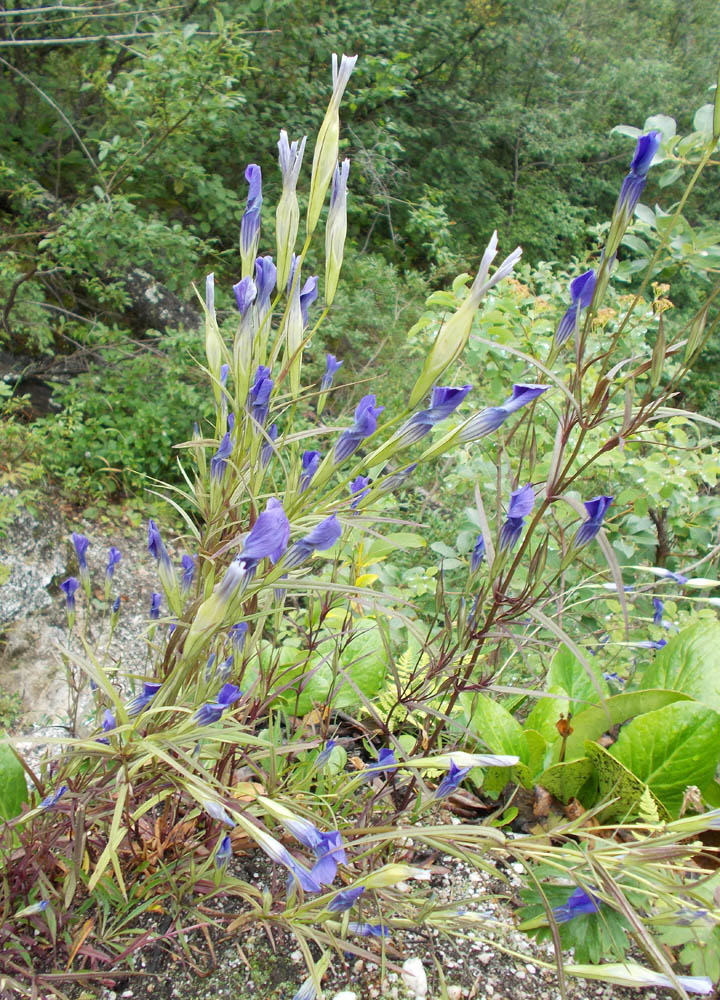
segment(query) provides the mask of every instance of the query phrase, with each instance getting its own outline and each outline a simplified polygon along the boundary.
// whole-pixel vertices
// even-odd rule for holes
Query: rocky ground
[[[14,495],[5,491],[4,498],[13,515],[0,524],[0,726],[12,725],[19,749],[35,764],[54,738],[69,735],[68,683],[61,652],[66,637],[64,600],[58,584],[77,569],[69,533],[80,530],[92,540],[88,558],[97,597],[101,597],[108,549],[113,544],[124,554],[115,574],[114,593],[121,596],[122,612],[113,647],[122,650],[122,669],[143,673],[146,653],[146,616],[152,590],[158,589],[154,564],[148,555],[143,528],[121,523],[115,528],[85,522],[55,504],[36,515],[13,503]],[[470,900],[466,903],[498,923],[492,936],[443,937],[428,928],[395,936],[382,949],[374,941],[375,960],[350,955],[334,964],[323,982],[325,1000],[424,1000],[555,1000],[561,996],[551,947],[534,943],[514,929],[515,894],[522,883],[518,872],[506,871],[502,881],[451,858],[443,858],[435,867],[433,889],[438,900]],[[74,1000],[247,1000],[291,1000],[307,975],[297,942],[260,925],[233,937],[195,935],[183,960],[155,946],[140,954],[133,972],[112,975],[113,984],[101,989],[75,984]],[[668,991],[643,990],[642,994],[598,983],[574,981],[567,986],[569,1000],[670,996]],[[262,885],[268,877],[268,865],[263,856],[235,860],[244,866],[243,876]],[[82,732],[90,704],[84,699],[77,713],[77,728]],[[414,979],[402,967],[411,959]]]

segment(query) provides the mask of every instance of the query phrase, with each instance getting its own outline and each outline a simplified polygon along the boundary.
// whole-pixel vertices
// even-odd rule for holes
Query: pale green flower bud
[[[307,230],[309,235],[314,231],[319,218],[338,158],[339,138],[339,108],[342,97],[357,60],[357,56],[343,56],[338,70],[337,55],[333,53],[332,59],[333,73],[333,92],[331,100],[320,128],[314,152],[311,178],[310,195],[307,214]]]
[[[218,407],[220,403],[221,390],[219,384],[220,369],[224,359],[224,347],[218,327],[214,305],[214,272],[206,276],[205,315],[205,348],[209,371],[213,378],[213,387]]]
[[[480,303],[487,292],[511,273],[522,252],[521,248],[516,248],[500,265],[492,277],[488,277],[489,267],[497,252],[497,233],[494,232],[483,256],[479,270],[466,298],[451,318],[442,325],[412,392],[409,406],[414,407],[426,395],[442,374],[461,354],[468,340],[474,317]]]
[[[296,187],[307,138],[289,143],[287,132],[281,129],[278,145],[280,167],[283,179],[283,188],[276,212],[277,270],[277,285],[279,289],[285,287],[290,273],[290,266],[299,224],[299,208],[296,193]]]
[[[334,298],[342,265],[347,227],[347,183],[350,161],[346,158],[342,164],[336,165],[333,177],[330,205],[325,237],[326,259],[325,282],[325,302],[330,307]]]

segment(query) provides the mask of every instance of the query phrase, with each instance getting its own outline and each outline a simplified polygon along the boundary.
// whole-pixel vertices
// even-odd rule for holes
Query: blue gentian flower
[[[261,450],[261,465],[264,470],[269,463],[275,450],[273,445],[277,438],[278,434],[278,428],[275,422],[267,429],[265,438]]]
[[[235,651],[239,656],[243,651],[248,633],[248,624],[244,622],[234,624],[230,629],[228,635]]]
[[[338,892],[326,908],[332,912],[342,912],[352,907],[357,900],[365,891],[365,886],[346,890]]]
[[[660,598],[655,597],[652,602],[654,611],[653,616],[653,624],[657,626],[663,626],[663,621],[664,603]]]
[[[159,530],[156,523],[153,519],[149,519],[148,524],[148,550],[155,560],[162,563],[168,567],[171,565],[170,558],[162,540]]]
[[[580,548],[593,540],[601,529],[604,517],[614,498],[610,496],[599,495],[584,503],[588,518],[578,529],[573,542],[574,548]]]
[[[212,652],[208,658],[205,669],[204,674],[205,683],[209,683],[211,681],[213,674],[213,669],[216,658],[216,653]]]
[[[160,593],[154,592],[151,595],[151,602],[149,616],[151,620],[159,620],[162,597]]]
[[[595,270],[591,269],[572,280],[570,284],[571,303],[562,318],[555,334],[555,341],[558,346],[566,342],[575,331],[578,325],[581,311],[585,310],[591,303],[595,289],[596,275]]]
[[[220,803],[214,800],[205,800],[202,804],[204,810],[214,819],[222,823],[231,828],[235,827],[235,823]]]
[[[308,316],[309,308],[317,298],[318,292],[318,276],[310,276],[306,281],[301,290],[299,296],[303,327],[308,326]]]
[[[255,283],[252,278],[248,276],[242,279],[233,286],[233,291],[238,309],[243,318],[246,316],[250,307],[256,299],[257,293],[257,289]]]
[[[196,566],[195,558],[192,555],[184,554],[181,559],[181,564],[183,570],[181,580],[182,589],[185,592],[189,591],[193,583]]]
[[[307,489],[321,462],[321,455],[319,451],[313,450],[307,450],[303,452],[301,461],[302,465],[302,470],[299,485],[299,489],[301,493]]]
[[[76,554],[79,568],[81,572],[87,570],[87,566],[86,553],[90,543],[88,538],[81,534],[73,532],[72,539]]]
[[[615,212],[616,216],[622,214],[627,220],[632,216],[647,181],[647,175],[653,159],[658,150],[662,140],[662,133],[658,131],[652,131],[639,137],[628,175],[624,178]]]
[[[336,830],[320,834],[320,840],[313,848],[318,859],[310,872],[321,885],[331,885],[337,874],[338,864],[348,864],[340,832]]]
[[[326,370],[322,378],[320,386],[320,391],[328,391],[332,386],[335,374],[344,362],[342,360],[338,361],[334,355],[328,353],[326,357]]]
[[[668,570],[668,569],[663,568],[656,570],[657,575],[666,578],[671,579],[682,586],[688,583],[689,578],[681,573]]]
[[[315,762],[317,767],[322,767],[329,759],[332,753],[333,748],[337,745],[337,741],[333,740],[328,740],[323,748],[318,755]]]
[[[564,923],[573,919],[578,916],[599,912],[600,907],[599,902],[596,898],[578,886],[570,896],[565,904],[554,907],[552,912],[557,923]]]
[[[397,432],[394,437],[400,447],[405,447],[421,439],[437,424],[449,417],[461,404],[471,389],[471,384],[460,387],[435,386],[432,391],[430,405],[428,409],[416,412],[409,419]]]
[[[247,567],[249,563],[257,566],[262,559],[268,557],[273,564],[277,562],[285,550],[289,540],[290,528],[288,520],[281,503],[276,498],[269,498],[265,511],[260,514],[243,544],[240,557]]]
[[[219,870],[225,869],[232,855],[232,847],[230,837],[227,833],[221,839],[215,855],[215,867]]]
[[[226,603],[238,589],[247,585],[255,574],[257,567],[264,558],[268,557],[275,564],[287,547],[290,530],[289,522],[280,502],[275,498],[269,498],[265,511],[260,514],[244,542],[241,552],[228,567],[217,591],[219,598]]]
[[[350,491],[352,498],[350,505],[351,509],[356,509],[362,500],[370,491],[370,478],[360,475],[350,482]]]
[[[218,671],[218,676],[221,681],[225,682],[231,673],[234,665],[234,654],[231,653],[222,663]]]
[[[390,930],[386,927],[380,924],[371,924],[367,922],[362,923],[350,921],[348,925],[348,929],[351,933],[366,937],[371,937],[384,938],[390,936]]]
[[[116,565],[121,561],[122,555],[119,549],[111,545],[109,552],[108,564],[106,570],[106,574],[107,578],[112,579]]]
[[[48,795],[39,803],[39,807],[45,810],[52,809],[63,795],[67,792],[68,786],[63,783],[55,792]]]
[[[305,892],[322,893],[322,887],[311,873],[293,857],[290,853],[282,844],[269,834],[259,829],[256,834],[259,845],[272,860],[286,867]]]
[[[110,732],[116,729],[117,725],[115,716],[111,710],[106,708],[103,715],[102,729],[106,733]],[[100,737],[96,741],[109,746],[109,739],[106,737]]]
[[[336,464],[339,464],[352,455],[357,449],[365,438],[373,434],[377,427],[377,418],[384,408],[375,406],[376,399],[375,394],[363,396],[355,411],[355,424],[341,433],[335,447],[334,458]]]
[[[60,589],[65,593],[67,608],[69,612],[74,611],[76,605],[75,594],[80,585],[78,580],[74,577],[70,577],[60,584]]]
[[[388,774],[396,770],[398,766],[396,758],[393,750],[388,748],[383,748],[379,751],[377,762],[367,764],[362,774],[366,780],[370,780],[380,773],[384,772]]]
[[[121,599],[118,595],[114,601],[112,607],[112,615],[116,615],[119,611]]]
[[[506,519],[501,528],[499,543],[500,551],[513,548],[519,539],[524,525],[525,517],[529,515],[534,505],[535,497],[531,484],[527,485],[511,493],[511,497]]]
[[[659,640],[645,640],[632,643],[630,644],[637,648],[644,648],[648,649],[659,650],[668,644],[666,639],[661,639]]]
[[[269,305],[271,296],[276,284],[277,270],[271,256],[265,256],[256,258],[255,267],[255,281],[257,292],[256,305],[259,313],[264,315]]]
[[[378,491],[378,497],[396,490],[408,480],[416,468],[419,463],[415,462],[403,469],[387,476],[380,481],[377,487]]]
[[[140,714],[153,699],[161,687],[161,683],[153,682],[143,683],[143,693],[137,696],[128,703],[126,707],[127,715],[132,718]]]
[[[291,546],[285,558],[284,567],[290,569],[300,565],[312,556],[315,550],[323,551],[332,547],[342,535],[342,526],[334,514],[318,524],[308,535]]]
[[[217,722],[221,717],[224,711],[242,696],[242,692],[239,687],[232,684],[224,684],[218,693],[216,702],[210,703],[206,703],[194,714],[194,720],[199,724],[204,726]]]
[[[249,186],[246,208],[241,221],[240,245],[243,262],[251,261],[255,258],[259,241],[261,218],[262,194],[262,175],[260,166],[251,163],[245,170],[245,178]]]
[[[275,383],[269,376],[271,371],[268,367],[260,365],[256,371],[253,384],[249,392],[249,397],[252,415],[256,422],[263,426],[268,416],[270,396]]]
[[[478,570],[484,558],[486,546],[482,533],[477,536],[476,543],[472,551],[470,566],[471,572],[474,573]]]
[[[498,429],[510,415],[533,401],[550,387],[546,385],[534,384],[514,384],[511,395],[501,406],[489,407],[469,418],[460,428],[458,434],[458,441],[463,444],[483,437]]]
[[[434,798],[439,799],[447,796],[453,793],[459,786],[470,771],[471,767],[458,768],[451,757],[450,768],[448,774],[443,778],[437,787],[434,794]]]
[[[229,432],[223,436],[217,451],[211,460],[211,480],[221,482],[227,465],[228,460],[232,454],[233,446]]]

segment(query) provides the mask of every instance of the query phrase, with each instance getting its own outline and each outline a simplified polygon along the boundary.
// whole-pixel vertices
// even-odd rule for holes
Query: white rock
[[[462,1000],[462,987],[458,985],[451,985],[447,987],[447,994],[448,1000]]]
[[[357,993],[350,991],[342,991],[334,996],[331,1000],[357,1000]]]
[[[420,958],[411,958],[404,961],[402,972],[402,977],[406,987],[410,993],[414,994],[415,1000],[423,1000],[427,995],[428,987],[426,974]]]

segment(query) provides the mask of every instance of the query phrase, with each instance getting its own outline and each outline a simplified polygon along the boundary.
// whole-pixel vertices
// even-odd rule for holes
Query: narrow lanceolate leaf
[[[713,118],[713,138],[717,140],[720,136],[720,69],[718,73],[718,78],[715,95]]]

